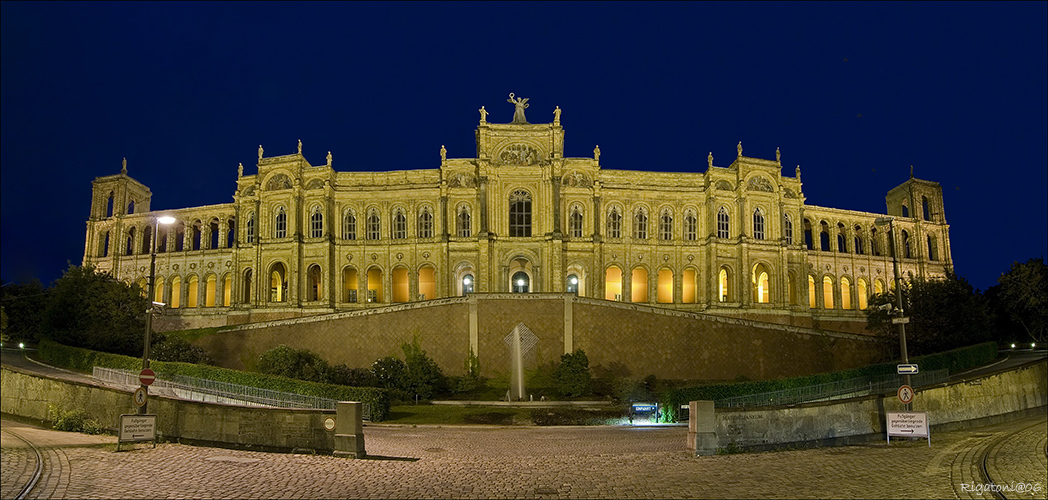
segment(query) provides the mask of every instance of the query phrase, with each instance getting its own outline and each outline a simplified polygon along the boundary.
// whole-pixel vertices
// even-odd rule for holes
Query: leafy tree
[[[435,394],[444,392],[446,388],[446,378],[434,360],[430,358],[420,344],[420,336],[416,333],[411,343],[402,343],[401,348],[405,357],[405,364],[406,368],[401,387],[409,395],[416,395],[422,399],[429,399]]]
[[[146,311],[149,304],[142,291],[135,285],[127,285],[115,279],[108,272],[100,272],[90,266],[70,266],[61,278],[56,280],[42,316],[41,334],[61,344],[132,356],[142,356]]]
[[[590,394],[591,390],[591,377],[588,359],[583,349],[577,349],[573,353],[563,354],[560,362],[553,374],[555,388],[563,397],[577,397]]]
[[[181,337],[156,334],[151,349],[151,357],[160,361],[194,363],[213,364],[213,361],[206,351],[199,347],[193,345]]]
[[[42,316],[48,300],[48,292],[38,279],[23,283],[12,283],[0,288],[0,306],[7,323],[1,328],[6,341],[17,342],[21,341],[33,343],[39,339]]]
[[[933,353],[973,344],[990,339],[992,329],[992,318],[986,298],[976,292],[964,278],[949,273],[944,279],[915,278],[903,284],[902,289],[904,314],[911,319],[906,326],[908,356]],[[898,327],[891,323],[892,312],[877,306],[895,303],[894,291],[874,297],[867,311],[867,326],[869,330],[882,333],[898,343]]]
[[[1006,319],[1018,326],[1031,340],[1042,343],[1048,341],[1048,332],[1045,327],[1048,323],[1048,266],[1042,257],[1021,263],[1014,262],[1009,271],[998,278],[998,284],[987,291],[995,310],[1002,319]]]
[[[404,362],[395,356],[389,356],[376,360],[372,365],[372,371],[378,382],[379,386],[388,389],[397,389],[401,386],[401,382],[405,375],[406,370],[406,366]]]
[[[327,362],[311,351],[303,349],[295,349],[285,345],[281,345],[262,354],[256,369],[262,373],[278,375],[303,380],[318,382],[327,382],[329,368]]]

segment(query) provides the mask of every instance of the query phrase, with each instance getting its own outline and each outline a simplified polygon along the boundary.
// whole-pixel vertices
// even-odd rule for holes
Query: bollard
[[[715,429],[714,401],[690,401],[689,406],[689,425],[687,441],[687,449],[695,451],[695,455],[712,455],[716,453],[717,447],[717,437]]]
[[[366,458],[362,420],[362,402],[339,401],[336,406],[336,419],[334,449],[334,455],[349,458]]]

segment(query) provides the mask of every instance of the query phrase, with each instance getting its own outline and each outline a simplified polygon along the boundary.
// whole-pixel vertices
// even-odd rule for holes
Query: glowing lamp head
[[[161,224],[162,224],[166,225],[174,223],[176,219],[174,217],[168,216],[162,216],[157,219],[157,221]]]
[[[517,285],[522,287],[525,285],[525,281],[522,279],[518,279],[517,284]]]

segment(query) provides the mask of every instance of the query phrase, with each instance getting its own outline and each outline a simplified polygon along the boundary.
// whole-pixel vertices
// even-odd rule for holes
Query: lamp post
[[[152,235],[151,248],[151,256],[150,271],[148,285],[148,298],[150,305],[146,312],[143,359],[142,370],[149,369],[149,362],[151,346],[152,320],[155,304],[155,274],[158,232],[160,224],[168,225],[175,221],[174,217],[166,216],[154,217],[154,230]],[[138,409],[138,413],[143,415],[147,413],[147,405],[143,404]],[[148,396],[148,386],[143,384],[142,389]]]
[[[894,217],[880,217],[875,220],[875,225],[879,226],[888,225],[889,229],[889,242],[892,254],[893,268],[895,286],[896,306],[896,314],[900,321],[896,322],[898,329],[900,340],[901,355],[903,364],[909,364],[908,357],[905,327],[905,323],[901,320],[904,316],[899,268],[898,261],[898,251],[895,245],[894,226]],[[910,373],[904,375],[904,384],[912,387]],[[905,411],[912,411],[912,403],[905,403]]]

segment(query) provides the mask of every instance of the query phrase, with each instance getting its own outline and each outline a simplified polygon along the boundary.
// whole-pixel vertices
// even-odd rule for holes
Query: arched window
[[[529,192],[522,190],[517,190],[512,193],[509,199],[509,235],[512,237],[531,237],[531,205],[532,199]]]
[[[841,308],[847,310],[852,309],[851,296],[851,286],[850,281],[847,277],[842,277],[840,281],[841,285]]]
[[[192,250],[202,250],[203,230],[203,226],[201,221],[198,220],[193,223],[192,228]]]
[[[834,305],[833,280],[829,276],[825,276],[823,282],[823,307],[826,309],[833,309]]]
[[[581,212],[581,208],[577,206],[574,206],[569,219],[569,233],[572,238],[581,238],[583,235],[583,216]]]
[[[199,306],[199,278],[195,275],[191,275],[187,280],[187,299],[186,303],[188,308],[195,308]]]
[[[910,239],[906,230],[901,231],[902,236],[902,240],[903,258],[912,258],[911,251]]]
[[[641,208],[636,211],[634,216],[633,233],[633,238],[638,239],[647,239],[647,226],[648,218],[645,209]]]
[[[459,208],[456,220],[456,233],[458,237],[466,238],[471,237],[471,216],[468,205],[463,204]]]
[[[821,229],[820,236],[820,250],[828,252],[832,250],[830,240],[830,236],[829,232],[828,225],[824,220],[820,224]]]
[[[809,308],[814,309],[817,307],[816,285],[815,280],[813,276],[809,275]]]
[[[393,239],[406,239],[406,217],[400,209],[397,209],[393,218],[394,228],[392,236]]]
[[[167,251],[167,247],[169,228],[165,226],[160,228],[157,236],[156,248],[158,253],[163,253]]]
[[[417,286],[418,300],[429,300],[437,298],[436,272],[435,268],[429,265],[423,265],[418,269]]]
[[[880,245],[878,240],[878,236],[876,228],[871,228],[870,245],[872,255],[877,256],[881,255]]]
[[[208,227],[209,235],[209,249],[216,249],[220,247],[221,234],[220,231],[219,222],[217,218],[210,220]]]
[[[903,204],[901,207],[902,215],[902,217],[909,217],[909,209],[907,205]]]
[[[131,200],[128,205],[127,210],[127,214],[134,214],[135,207],[135,203],[134,200]]]
[[[251,304],[252,278],[252,269],[249,268],[244,271],[242,303],[247,304]]]
[[[928,234],[927,238],[928,256],[929,260],[935,261],[938,260],[938,256],[936,240],[934,235]]]
[[[461,282],[462,294],[466,295],[474,292],[474,278],[472,274],[467,274],[462,277]]]
[[[874,280],[874,294],[876,295],[880,295],[884,293],[884,286],[883,282],[879,279]]]
[[[423,207],[418,219],[417,238],[433,238],[433,217],[428,207]]]
[[[926,196],[922,196],[922,210],[923,220],[930,220],[930,211],[929,202]]]
[[[805,219],[803,224],[804,226],[804,235],[806,248],[809,250],[814,250],[814,242],[813,231],[812,226],[810,220]]]
[[[282,263],[276,263],[271,267],[270,278],[270,302],[283,302],[287,300],[287,278],[285,268]]]
[[[370,212],[367,219],[367,240],[379,240],[381,237],[381,228],[380,219],[376,210],[372,209]]]
[[[126,255],[133,255],[134,244],[135,236],[135,231],[136,233],[134,226],[128,230],[126,242]]]
[[[611,211],[609,212],[607,224],[607,232],[609,238],[621,238],[621,215],[619,212],[617,207],[612,207]]]
[[[344,216],[343,221],[342,240],[356,240],[356,218],[352,212],[347,211]]]
[[[846,253],[846,242],[844,234],[837,234],[837,245],[839,253]]]
[[[255,213],[251,212],[248,217],[246,225],[246,242],[249,244],[253,244],[255,241]]]
[[[578,276],[574,274],[569,274],[566,279],[566,291],[569,293],[578,294],[579,280]]]
[[[141,249],[140,253],[145,254],[150,254],[152,250],[152,237],[153,227],[147,225],[143,229]]]
[[[226,248],[231,248],[234,246],[236,239],[236,223],[235,219],[229,219],[227,222]]]
[[[180,221],[176,224],[175,235],[175,251],[180,252],[184,250],[185,232],[185,226],[184,222]]]
[[[697,238],[697,217],[690,211],[685,215],[684,226],[684,239],[688,241],[695,241]]]
[[[862,234],[862,230],[861,226],[857,225],[854,228],[855,235],[854,238],[854,252],[859,255],[865,254],[864,253]]]
[[[217,285],[217,277],[213,274],[209,274],[205,280],[205,292],[204,307],[215,307],[216,303]]]
[[[673,217],[669,211],[664,211],[660,217],[659,228],[659,239],[665,241],[669,241],[673,239]]]
[[[171,278],[171,293],[169,303],[169,307],[173,309],[180,308],[181,304],[182,291],[181,290],[181,279],[178,275]]]
[[[513,293],[528,293],[530,286],[530,279],[527,273],[518,270],[512,277],[512,289]]]
[[[313,206],[310,218],[310,238],[319,238],[323,236],[323,215],[320,206]]]
[[[110,192],[107,200],[106,217],[113,217],[114,205],[114,194]]]
[[[718,225],[718,238],[728,238],[730,233],[730,219],[727,211],[725,207],[720,207],[717,215]]]
[[[766,268],[761,264],[756,264],[753,269],[751,280],[753,288],[753,300],[757,303],[770,303],[769,274]]]
[[[606,269],[605,276],[605,300],[622,301],[622,270],[616,266],[611,266]]]
[[[793,245],[793,225],[792,220],[789,214],[784,214],[784,237],[787,245]]]
[[[765,218],[762,209],[758,207],[755,210],[753,214],[753,234],[755,239],[760,240],[765,240]]]
[[[342,275],[343,291],[343,301],[347,303],[354,303],[358,302],[358,274],[355,268],[347,266],[343,271]]]
[[[308,287],[307,291],[308,295],[307,300],[312,301],[319,301],[322,297],[322,275],[321,268],[315,264],[309,267],[308,274]]]
[[[727,268],[721,268],[718,277],[718,300],[721,302],[728,302],[731,298],[730,273]]]
[[[280,206],[277,210],[274,228],[275,228],[274,235],[275,238],[285,238],[287,235],[287,216],[284,207]]]
[[[868,305],[868,288],[866,280],[864,278],[860,278],[857,283],[857,295],[858,309],[863,310],[867,309]]]

